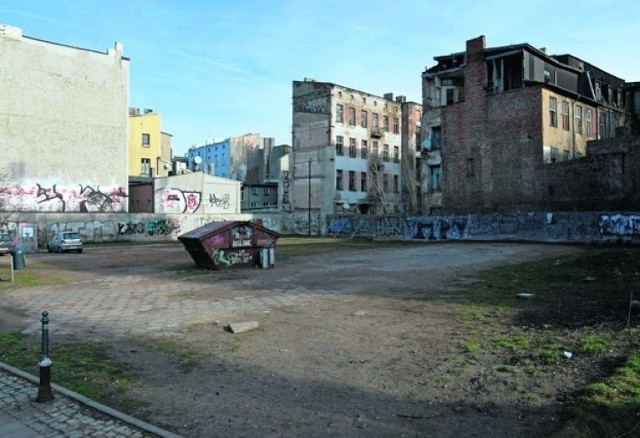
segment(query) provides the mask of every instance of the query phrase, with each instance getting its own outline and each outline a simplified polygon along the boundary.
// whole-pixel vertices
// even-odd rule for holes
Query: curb
[[[56,384],[51,384],[53,390],[75,401],[95,410],[149,433],[154,434],[162,438],[181,438],[181,436],[172,433],[158,427],[116,410]],[[40,384],[39,378],[35,376],[6,364],[0,361],[0,369],[24,379],[37,386]]]

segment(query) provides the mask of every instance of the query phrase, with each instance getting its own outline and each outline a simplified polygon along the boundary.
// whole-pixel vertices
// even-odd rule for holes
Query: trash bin
[[[11,253],[11,255],[13,259],[13,264],[14,270],[24,270],[26,267],[25,258],[24,253],[22,249],[18,247],[16,247]]]
[[[198,267],[209,269],[221,269],[259,267],[267,268],[274,267],[275,261],[275,253],[274,249],[276,241],[280,235],[273,231],[256,224],[245,221],[223,221],[221,222],[212,222],[178,237]]]

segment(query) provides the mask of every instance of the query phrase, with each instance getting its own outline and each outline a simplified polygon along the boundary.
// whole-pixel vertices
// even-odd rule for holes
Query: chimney
[[[383,95],[384,99],[389,100],[393,100],[394,98],[393,93],[387,93]]]

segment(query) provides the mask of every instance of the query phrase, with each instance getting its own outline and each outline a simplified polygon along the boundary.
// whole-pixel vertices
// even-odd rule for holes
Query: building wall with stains
[[[0,119],[0,212],[126,212],[128,204],[127,150],[128,87],[129,83],[129,60],[123,56],[123,48],[119,43],[105,53],[52,43],[23,36],[20,29],[0,25],[0,56],[3,66],[0,70],[0,94],[2,102]]]

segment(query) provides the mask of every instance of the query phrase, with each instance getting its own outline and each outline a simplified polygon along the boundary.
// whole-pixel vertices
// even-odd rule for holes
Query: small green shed
[[[222,221],[209,223],[182,235],[178,237],[198,267],[209,269],[219,269],[257,267],[268,268],[275,266],[275,244],[280,234],[256,224],[246,221]]]

